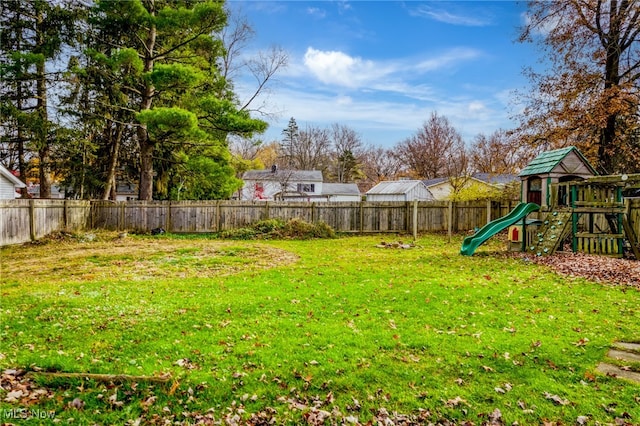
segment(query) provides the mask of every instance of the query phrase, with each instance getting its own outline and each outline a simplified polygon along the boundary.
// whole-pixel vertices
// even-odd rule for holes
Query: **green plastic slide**
[[[540,209],[540,205],[533,203],[520,203],[507,215],[488,223],[479,230],[475,234],[464,239],[460,253],[463,255],[469,256],[473,255],[476,249],[487,240],[491,237],[522,219],[532,212]]]

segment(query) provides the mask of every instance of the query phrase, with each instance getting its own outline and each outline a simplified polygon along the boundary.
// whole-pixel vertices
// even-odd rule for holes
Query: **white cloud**
[[[408,12],[413,16],[423,17],[449,24],[465,26],[486,26],[491,24],[491,19],[488,17],[474,16],[452,13],[451,11],[432,7],[427,5],[421,5],[412,9]]]
[[[332,84],[352,88],[356,88],[367,82],[380,77],[385,74],[374,62],[357,57],[352,57],[345,53],[338,51],[322,51],[309,47],[304,56],[304,63],[307,68],[317,79],[326,84]]]
[[[473,114],[481,113],[482,112],[486,111],[486,107],[483,102],[477,101],[473,101],[468,104],[468,111]]]
[[[422,60],[406,59],[399,59],[383,61],[374,61],[352,56],[340,51],[324,51],[309,47],[305,53],[303,61],[306,68],[313,76],[326,85],[334,85],[354,89],[370,89],[386,91],[408,93],[414,90],[415,84],[408,88],[405,81],[406,78],[414,79],[421,73],[430,72],[456,65],[479,57],[482,53],[478,50],[466,48],[457,48],[451,49],[437,56]],[[301,69],[294,65],[294,69]]]
[[[482,53],[476,49],[464,48],[454,48],[438,56],[421,61],[417,63],[416,68],[422,71],[432,71],[454,65],[461,62],[471,60],[479,57]]]
[[[307,8],[307,14],[321,19],[326,17],[326,11],[322,9],[314,7],[311,7]]]

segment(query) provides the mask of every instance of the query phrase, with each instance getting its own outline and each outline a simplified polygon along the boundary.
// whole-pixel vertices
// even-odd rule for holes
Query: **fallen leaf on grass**
[[[7,395],[4,400],[6,402],[17,402],[19,399],[23,394],[24,393],[20,390],[13,390],[15,391],[10,391]]]
[[[445,402],[445,406],[453,408],[458,406],[461,404],[468,405],[466,400],[462,399],[461,397],[457,396],[456,398],[450,399]]]
[[[586,425],[588,423],[589,419],[587,416],[578,416],[576,420],[576,424],[582,426],[582,425]]]
[[[557,395],[551,395],[550,393],[546,392],[545,391],[544,395],[546,399],[550,400],[556,404],[557,405],[567,405],[571,403],[566,399],[564,399]]]

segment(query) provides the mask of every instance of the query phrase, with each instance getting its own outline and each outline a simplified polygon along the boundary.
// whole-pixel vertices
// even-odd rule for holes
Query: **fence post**
[[[118,225],[117,229],[118,231],[122,231],[124,230],[125,216],[125,204],[124,202],[120,202],[120,206],[118,218]],[[146,205],[146,200],[145,202],[145,207]]]
[[[173,232],[172,215],[172,202],[170,199],[168,202],[168,209],[165,222],[165,230],[170,233]]]
[[[69,220],[68,217],[69,213],[68,212],[68,201],[66,198],[63,202],[63,224],[65,232],[67,229],[68,231],[68,224]]]
[[[35,209],[35,202],[32,198],[29,201],[29,215],[30,237],[33,242],[34,241],[36,240],[36,230]]]
[[[450,243],[452,238],[453,224],[453,201],[449,201],[448,204],[448,221],[447,219],[448,225],[448,239]]]
[[[220,232],[221,230],[221,209],[220,205],[221,201],[217,199],[216,203],[215,216],[215,221],[216,227],[215,232]]]
[[[361,200],[360,202],[359,211],[359,220],[360,218],[359,228],[360,234],[363,234],[364,226],[364,216],[363,205],[364,201]]]
[[[487,223],[491,222],[492,217],[492,213],[491,211],[492,207],[492,203],[491,199],[488,199],[487,202],[487,214],[486,219],[487,217]]]
[[[416,199],[413,204],[413,235],[414,243],[417,239],[417,232],[418,226],[417,222],[418,216],[418,200]]]

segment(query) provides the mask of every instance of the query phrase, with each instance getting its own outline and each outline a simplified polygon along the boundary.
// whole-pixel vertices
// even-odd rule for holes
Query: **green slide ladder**
[[[532,212],[540,209],[540,205],[533,203],[520,203],[507,215],[492,221],[483,226],[478,232],[471,236],[466,237],[463,241],[462,247],[460,253],[463,255],[469,256],[473,255],[476,249],[487,240],[501,231],[521,220]]]

